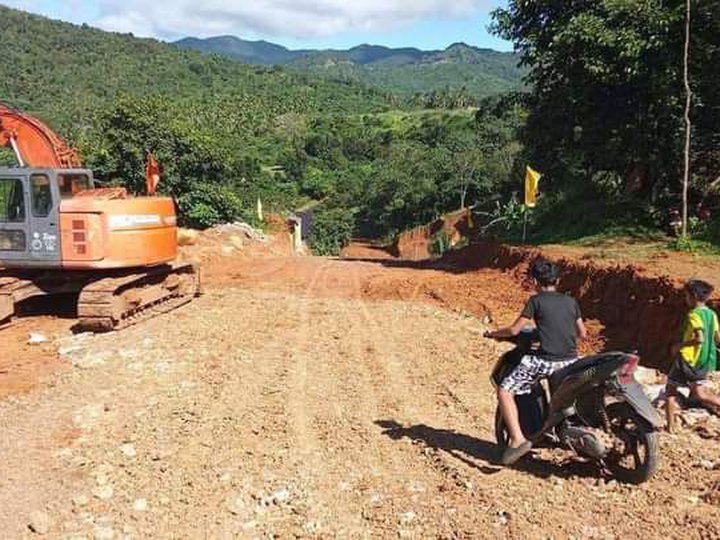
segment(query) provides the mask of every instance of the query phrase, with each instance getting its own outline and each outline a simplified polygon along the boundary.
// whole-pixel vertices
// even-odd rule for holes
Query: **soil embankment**
[[[419,261],[431,258],[434,254],[431,245],[432,239],[438,235],[442,234],[448,247],[454,247],[464,238],[468,237],[472,229],[472,221],[470,209],[463,209],[443,216],[427,225],[417,227],[398,235],[395,243],[392,248],[393,254],[405,260]]]
[[[702,277],[720,286],[720,273],[711,262],[685,254],[672,253],[657,246],[595,246],[587,248],[552,246],[545,248],[516,247],[490,242],[474,243],[467,247],[446,253],[440,260],[431,261],[431,244],[435,235],[442,232],[455,243],[473,227],[467,211],[463,210],[445,216],[426,226],[400,234],[392,249],[403,259],[419,262],[429,268],[444,268],[456,273],[467,273],[470,282],[476,270],[499,270],[513,277],[517,283],[525,283],[524,291],[516,296],[515,303],[522,301],[520,297],[528,292],[527,267],[537,256],[544,255],[558,261],[562,268],[561,289],[579,300],[584,316],[589,319],[594,340],[589,349],[608,348],[640,351],[644,365],[666,370],[670,361],[670,347],[679,334],[683,316],[687,309],[682,291],[683,281],[691,277]],[[505,306],[493,305],[493,315],[499,310],[505,316]]]
[[[645,365],[662,369],[667,367],[670,356],[670,347],[679,334],[681,322],[687,307],[684,302],[681,279],[631,265],[625,265],[560,258],[556,259],[562,269],[561,289],[578,299],[585,317],[600,322],[600,337],[604,347],[614,349],[638,349]],[[510,273],[516,280],[521,282],[527,279],[527,269],[532,260],[543,254],[543,250],[522,248],[492,243],[479,243],[446,255],[442,262],[467,271],[478,269],[495,269]]]

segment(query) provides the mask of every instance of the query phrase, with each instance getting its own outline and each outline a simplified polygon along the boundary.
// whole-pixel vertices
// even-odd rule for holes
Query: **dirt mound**
[[[273,222],[271,226],[275,232],[271,234],[257,230],[244,223],[224,224],[201,232],[193,245],[180,247],[180,259],[200,264],[202,283],[224,282],[228,276],[235,275],[238,271],[240,261],[265,260],[276,257],[286,257],[294,255],[292,239],[289,232],[281,230],[277,224]]]
[[[286,255],[293,253],[289,231],[280,229],[274,221],[271,225],[273,233],[266,233],[243,222],[236,222],[216,226],[202,231],[186,231],[181,235],[184,240],[180,247],[181,259],[201,263],[207,261],[212,261],[224,257],[240,256],[245,257],[256,257]]]

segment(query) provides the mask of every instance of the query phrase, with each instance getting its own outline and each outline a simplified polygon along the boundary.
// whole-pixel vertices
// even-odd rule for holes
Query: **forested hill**
[[[76,127],[95,108],[107,106],[121,94],[137,96],[167,96],[171,101],[209,99],[208,108],[219,102],[232,103],[234,109],[242,110],[246,116],[256,116],[258,120],[290,112],[352,112],[379,110],[385,106],[383,98],[377,93],[355,86],[332,83],[322,79],[269,67],[249,66],[179,48],[152,39],[137,39],[131,35],[104,32],[93,28],[56,21],[0,6],[0,46],[3,52],[3,60],[0,64],[0,99],[42,116],[53,125],[65,130]]]
[[[0,64],[0,99],[41,118],[80,149],[84,164],[106,183],[126,186],[133,192],[143,192],[145,151],[154,151],[164,169],[160,190],[177,198],[182,223],[201,227],[240,218],[249,219],[258,196],[269,210],[291,210],[303,193],[300,186],[305,174],[305,139],[312,134],[313,118],[323,115],[342,116],[384,112],[390,107],[384,95],[359,85],[332,82],[309,74],[302,74],[275,67],[243,65],[231,60],[186,50],[168,44],[56,21],[0,6],[0,46],[5,56]],[[0,165],[14,165],[13,154],[0,147]]]
[[[391,48],[380,46],[362,45],[346,50],[293,50],[265,41],[249,41],[231,36],[221,36],[206,39],[186,38],[175,43],[181,47],[220,55],[251,64],[278,64],[319,74],[332,79],[361,82],[402,95],[411,95],[436,91],[466,89],[473,97],[481,97],[521,89],[524,71],[518,67],[518,58],[515,54],[477,48],[461,43],[454,44],[442,51],[424,51],[414,48]]]

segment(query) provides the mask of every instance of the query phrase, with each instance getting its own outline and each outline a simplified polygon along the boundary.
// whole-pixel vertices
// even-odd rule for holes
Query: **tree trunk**
[[[690,113],[692,94],[689,78],[690,42],[691,0],[686,0],[686,19],[684,57],[684,81],[686,96],[685,112],[684,115],[686,132],[685,137],[684,166],[682,210],[682,233],[683,237],[687,237],[688,233],[688,191],[690,176],[690,157],[691,135],[691,124]]]

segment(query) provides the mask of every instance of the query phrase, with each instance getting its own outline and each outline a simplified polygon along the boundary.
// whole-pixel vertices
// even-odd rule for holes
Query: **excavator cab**
[[[41,266],[45,268],[61,267],[60,233],[60,204],[63,199],[71,198],[79,192],[93,188],[93,181],[91,171],[70,169],[64,170],[37,168],[0,168],[0,265],[10,265],[14,262],[23,262],[25,266]]]

